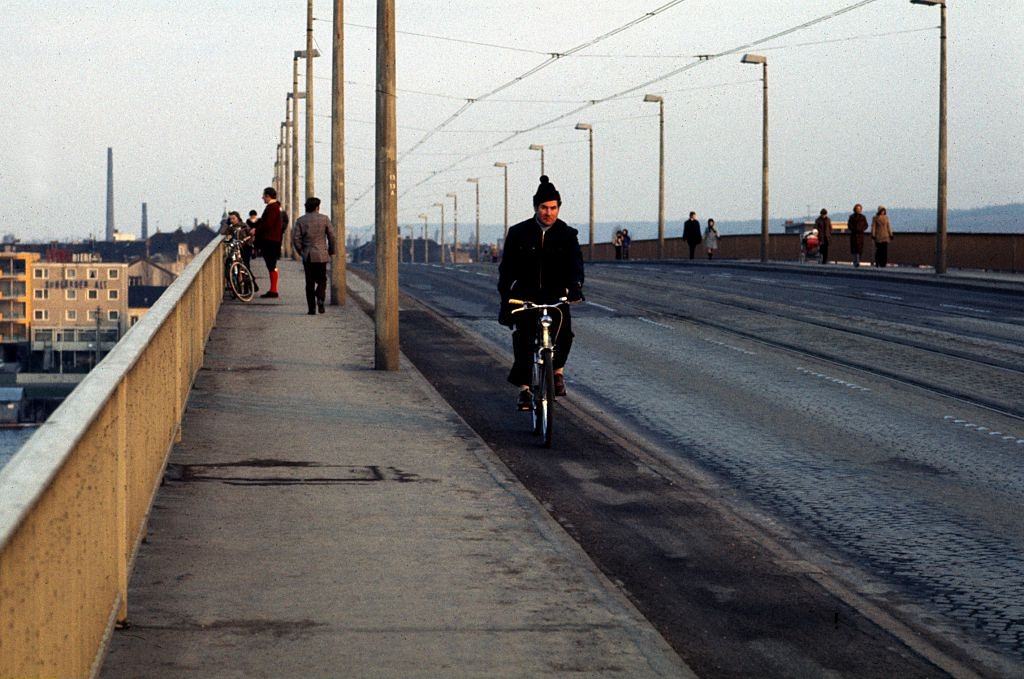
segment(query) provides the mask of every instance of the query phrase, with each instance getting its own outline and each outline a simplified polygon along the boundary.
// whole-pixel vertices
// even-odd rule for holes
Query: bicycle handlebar
[[[513,314],[528,310],[557,308],[569,302],[567,297],[561,297],[557,303],[553,304],[537,304],[530,301],[511,298],[508,301],[509,304],[516,305],[521,308],[510,311]]]

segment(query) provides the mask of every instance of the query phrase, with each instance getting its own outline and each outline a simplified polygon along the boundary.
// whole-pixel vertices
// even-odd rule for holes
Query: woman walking
[[[707,259],[712,260],[717,251],[718,247],[719,234],[715,224],[715,220],[709,218],[707,224],[703,237],[703,242],[707,252]]]
[[[615,260],[621,260],[623,253],[623,232],[619,229],[615,234],[612,241],[614,247],[615,255]]]
[[[875,245],[875,267],[886,268],[888,261],[888,247],[893,237],[892,230],[885,206],[879,206],[876,215],[873,216],[871,229],[873,238]]]

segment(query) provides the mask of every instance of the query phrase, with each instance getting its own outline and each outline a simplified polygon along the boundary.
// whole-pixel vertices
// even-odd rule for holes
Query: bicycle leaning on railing
[[[527,300],[509,299],[508,304],[520,307],[511,311],[512,315],[528,311],[539,311],[537,319],[534,358],[532,364],[531,386],[532,404],[531,412],[532,424],[535,433],[542,436],[544,447],[552,446],[555,396],[554,373],[554,342],[562,322],[562,306],[568,303],[568,298],[562,296],[556,304],[536,304]],[[552,326],[556,324],[550,313],[553,310],[558,312],[558,327],[552,333]]]
[[[254,276],[242,257],[242,247],[252,242],[252,237],[240,238],[240,228],[235,228],[225,235],[225,259],[224,268],[225,286],[235,298],[243,302],[250,302],[254,297],[256,290]]]

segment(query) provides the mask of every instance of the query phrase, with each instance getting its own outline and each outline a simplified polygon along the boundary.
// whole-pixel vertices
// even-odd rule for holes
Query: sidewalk
[[[345,308],[330,307],[324,316],[306,317],[300,266],[282,262],[282,300],[224,303],[183,423],[183,441],[173,451],[166,483],[155,500],[147,540],[138,554],[129,592],[129,629],[116,631],[101,677],[315,677],[602,676],[617,677],[694,676],[667,644],[408,362],[396,374],[373,371],[373,324],[352,300]]]

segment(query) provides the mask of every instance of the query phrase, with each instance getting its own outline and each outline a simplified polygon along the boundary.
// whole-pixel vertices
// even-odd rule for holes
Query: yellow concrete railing
[[[145,532],[148,515],[172,446],[180,437],[180,424],[191,385],[202,363],[204,348],[222,300],[222,243],[218,237],[203,250],[153,306],[51,416],[0,473],[0,679],[28,677],[95,677],[115,623],[127,617],[127,586],[136,550]]]

